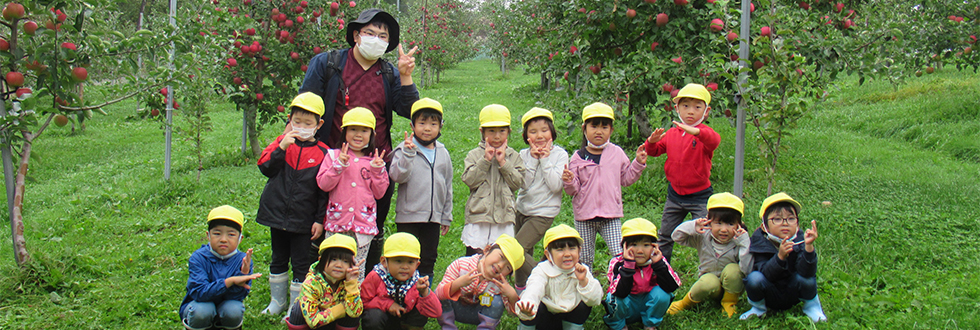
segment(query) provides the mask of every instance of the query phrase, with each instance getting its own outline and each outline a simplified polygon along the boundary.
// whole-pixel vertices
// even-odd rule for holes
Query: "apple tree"
[[[29,162],[33,143],[53,121],[60,126],[66,125],[70,116],[79,122],[90,115],[92,111],[135,95],[139,91],[161,85],[168,75],[166,68],[150,71],[148,78],[134,84],[107,84],[105,95],[120,95],[114,100],[94,100],[84,98],[82,86],[91,79],[103,79],[89,75],[89,68],[106,63],[114,63],[130,54],[149,51],[170,42],[172,35],[163,30],[159,32],[141,31],[129,36],[103,28],[91,28],[99,25],[98,13],[91,9],[108,5],[109,1],[93,0],[63,2],[25,1],[5,3],[0,22],[0,56],[4,63],[0,71],[4,81],[0,94],[0,135],[2,139],[4,176],[7,181],[8,202],[16,262],[22,266],[31,261],[24,237],[23,206]],[[14,174],[14,155],[18,163]]]
[[[427,8],[420,6],[409,13],[399,15],[402,29],[402,42],[406,47],[406,51],[412,47],[419,47],[418,53],[423,70],[423,79],[429,83],[438,82],[441,71],[451,68],[464,60],[471,58],[475,55],[477,48],[473,46],[473,23],[475,19],[470,3],[454,0],[443,2],[432,4]]]

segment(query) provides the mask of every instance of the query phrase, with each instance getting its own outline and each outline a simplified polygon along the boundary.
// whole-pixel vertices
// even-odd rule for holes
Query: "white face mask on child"
[[[300,138],[305,140],[311,138],[316,132],[316,128],[306,128],[294,127],[293,129],[298,133]]]

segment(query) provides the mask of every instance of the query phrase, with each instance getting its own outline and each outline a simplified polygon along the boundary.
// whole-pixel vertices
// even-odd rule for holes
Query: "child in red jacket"
[[[649,156],[656,157],[666,153],[667,159],[664,165],[665,176],[669,182],[659,233],[659,247],[667,261],[671,260],[673,243],[671,236],[676,227],[682,223],[690,212],[694,219],[707,217],[707,200],[713,193],[710,178],[713,153],[720,143],[720,136],[708,126],[702,123],[709,113],[711,96],[704,86],[697,84],[689,84],[678,92],[677,96],[672,99],[681,122],[673,121],[675,127],[666,131],[662,128],[656,129],[643,145]]]
[[[430,290],[429,277],[420,277],[417,269],[419,264],[420,244],[416,237],[407,233],[401,232],[391,235],[385,242],[381,260],[367,276],[361,286],[361,295],[364,308],[361,325],[363,330],[402,329],[422,329],[430,318],[437,318],[443,313],[438,297]]]

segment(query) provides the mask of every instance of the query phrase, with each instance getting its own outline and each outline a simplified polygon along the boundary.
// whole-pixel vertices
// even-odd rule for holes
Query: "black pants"
[[[276,229],[270,228],[272,255],[272,259],[270,263],[270,274],[279,274],[287,272],[291,263],[293,271],[293,282],[299,282],[304,281],[311,265],[315,258],[311,257],[310,250],[312,234],[308,232],[306,233],[294,233]]]
[[[361,329],[366,330],[399,330],[403,329],[403,325],[413,328],[421,329],[427,324],[428,318],[422,315],[417,309],[413,309],[405,313],[400,317],[395,316],[379,309],[370,308],[363,311],[362,318]]]
[[[587,321],[593,307],[587,306],[584,302],[580,302],[574,309],[566,313],[554,314],[550,312],[544,304],[539,304],[536,317],[532,320],[528,321],[521,321],[522,324],[530,326],[536,326],[536,329],[551,330],[563,330],[562,320],[577,324],[583,324]]]
[[[399,232],[406,232],[415,236],[420,241],[420,264],[418,268],[420,275],[424,276],[429,275],[431,280],[434,273],[434,268],[437,257],[441,226],[439,223],[428,223],[401,223],[396,225]]]
[[[326,325],[312,330],[332,330],[339,326],[351,328],[357,328],[360,323],[360,317],[351,317],[347,316],[336,320],[332,323]],[[289,324],[298,326],[307,325],[305,319],[302,314],[301,308],[298,301],[293,303],[288,315],[287,320]]]
[[[378,233],[372,241],[365,262],[365,271],[371,271],[374,267],[374,265],[380,262],[380,257],[382,254],[383,243],[385,238],[384,234],[385,230],[385,225],[386,219],[391,207],[391,201],[393,196],[395,185],[395,181],[389,181],[389,186],[384,196],[380,199],[376,200],[377,206],[377,218],[376,218]]]

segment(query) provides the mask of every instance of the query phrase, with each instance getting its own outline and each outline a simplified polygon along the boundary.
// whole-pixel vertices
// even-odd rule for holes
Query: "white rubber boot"
[[[288,297],[289,283],[288,273],[281,273],[279,274],[273,274],[269,275],[270,301],[269,305],[260,313],[271,315],[276,315],[281,313],[289,306],[287,301]]]

